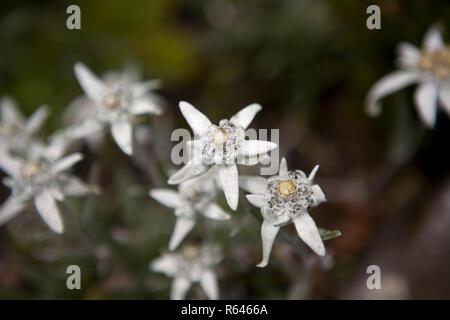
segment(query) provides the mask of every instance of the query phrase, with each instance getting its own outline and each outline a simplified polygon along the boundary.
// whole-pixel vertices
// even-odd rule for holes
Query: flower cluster
[[[46,144],[39,140],[34,138],[33,134],[39,129],[47,115],[47,107],[42,107],[35,112],[28,121],[24,120],[11,98],[3,98],[1,104],[1,110],[2,128],[14,128],[7,132],[9,136],[2,136],[0,168],[9,175],[3,179],[3,183],[11,189],[12,193],[0,208],[0,225],[4,224],[21,212],[29,202],[33,202],[37,211],[48,226],[56,233],[62,233],[64,229],[62,219],[56,201],[63,201],[65,196],[81,196],[97,189],[93,186],[87,185],[77,178],[64,172],[82,159],[80,152],[64,156],[67,144],[61,143]]]
[[[76,77],[87,96],[75,100],[72,105],[81,108],[83,112],[75,111],[74,123],[52,134],[47,142],[39,139],[34,136],[42,126],[49,113],[47,106],[39,107],[27,121],[17,107],[15,101],[9,97],[3,97],[0,101],[0,168],[9,175],[2,182],[12,190],[10,197],[0,206],[0,225],[6,223],[26,207],[28,203],[33,202],[36,210],[52,231],[62,234],[64,227],[57,201],[63,201],[66,196],[79,196],[98,191],[96,186],[87,185],[78,178],[65,172],[82,159],[81,153],[64,154],[69,146],[78,139],[90,137],[94,134],[101,132],[107,124],[110,128],[112,136],[123,152],[131,154],[133,150],[133,122],[134,116],[147,113],[158,114],[162,112],[159,97],[151,92],[160,85],[158,80],[142,82],[136,80],[129,72],[110,74],[103,80],[98,79],[83,63],[77,63],[74,68]]]
[[[247,201],[259,210],[258,215],[261,219],[262,260],[257,267],[267,267],[275,239],[283,226],[293,224],[299,238],[315,253],[314,258],[326,256],[326,250],[323,241],[340,235],[339,231],[328,231],[318,228],[311,214],[311,210],[327,200],[324,193],[314,181],[319,165],[315,166],[308,176],[301,170],[288,171],[287,160],[282,157],[277,174],[271,177],[239,175],[238,165],[255,166],[267,158],[267,154],[276,150],[278,144],[268,141],[246,139],[246,129],[263,107],[256,103],[247,106],[229,118],[212,123],[208,117],[188,102],[179,101],[179,109],[193,132],[195,138],[188,142],[189,156],[185,165],[169,177],[167,183],[178,187],[152,188],[148,195],[174,212],[176,220],[168,246],[169,251],[150,263],[150,269],[173,278],[171,299],[183,299],[193,283],[199,283],[207,298],[218,299],[219,292],[215,266],[222,260],[222,252],[217,245],[210,243],[206,232],[202,232],[203,245],[182,244],[196,226],[198,221],[227,223],[233,216],[219,204],[221,195],[232,212],[238,209],[240,189],[246,192]],[[107,73],[101,79],[82,63],[75,63],[74,74],[85,94],[75,99],[66,110],[67,126],[55,132],[46,141],[36,136],[49,114],[48,106],[41,106],[26,120],[11,97],[0,98],[0,169],[7,173],[3,182],[12,192],[0,208],[0,226],[8,222],[32,203],[37,212],[52,231],[61,234],[65,229],[58,203],[68,196],[83,196],[90,193],[99,193],[96,186],[87,184],[67,171],[84,158],[80,152],[68,153],[69,146],[81,139],[86,139],[90,145],[95,145],[103,134],[109,131],[116,144],[127,155],[132,156],[135,149],[134,128],[136,117],[142,115],[162,115],[163,100],[153,91],[160,87],[160,80],[144,81],[133,71]],[[438,103],[450,116],[450,46],[445,44],[438,29],[434,25],[426,32],[421,50],[410,43],[401,43],[398,48],[400,69],[384,77],[374,84],[366,99],[366,112],[375,116],[381,112],[380,99],[410,84],[419,84],[413,97],[418,114],[425,126],[434,127],[436,120]]]
[[[170,253],[165,253],[150,264],[150,269],[174,278],[171,293],[173,299],[183,299],[192,283],[199,283],[208,298],[218,299],[218,286],[214,267],[221,259],[220,249],[204,238],[203,245],[184,244],[180,250],[176,251],[202,218],[206,222],[214,220],[226,223],[233,216],[218,204],[222,191],[229,209],[237,211],[240,188],[248,193],[245,198],[261,213],[262,261],[256,266],[267,267],[275,239],[281,227],[292,223],[300,239],[318,256],[325,256],[326,252],[323,241],[341,234],[319,229],[311,216],[311,209],[326,201],[324,191],[313,182],[319,166],[314,167],[308,176],[301,170],[289,171],[284,157],[280,162],[278,174],[271,177],[255,176],[239,176],[238,165],[256,166],[279,146],[271,141],[246,140],[246,130],[262,107],[256,103],[247,106],[228,119],[222,119],[216,124],[188,102],[181,101],[178,107],[195,135],[189,143],[189,157],[184,166],[169,177],[167,183],[178,186],[177,190],[169,188],[152,188],[148,196],[174,211],[176,221],[168,246]],[[66,171],[82,159],[81,153],[65,154],[74,141],[85,138],[91,144],[95,144],[101,134],[109,130],[115,142],[124,153],[131,156],[135,148],[133,129],[136,117],[143,114],[162,115],[162,99],[153,91],[161,85],[158,80],[142,81],[135,72],[108,73],[100,79],[82,63],[76,63],[74,69],[75,75],[85,95],[74,100],[67,109],[66,114],[69,124],[51,135],[47,142],[35,137],[48,115],[48,107],[42,106],[26,120],[10,97],[3,97],[0,101],[0,168],[8,175],[2,182],[11,189],[11,196],[0,206],[0,225],[7,222],[32,203],[46,224],[56,233],[62,233],[65,227],[56,201],[63,201],[66,196],[79,196],[98,191],[97,187],[86,184]],[[386,76],[377,82],[366,96],[366,111],[373,116],[381,111],[380,100],[389,94],[410,84],[419,83],[414,97],[419,116],[427,127],[433,127],[436,121],[436,110],[438,103],[450,114],[450,47],[444,44],[438,28],[432,26],[426,34],[421,50],[406,42],[399,45],[400,70]]]
[[[177,220],[169,244],[169,251],[175,250],[195,225],[198,216],[219,220],[228,220],[231,216],[215,203],[218,188],[223,190],[227,204],[233,210],[237,210],[240,188],[251,193],[247,197],[248,201],[260,210],[264,220],[261,229],[263,248],[263,261],[257,266],[262,267],[267,266],[274,240],[281,226],[293,222],[301,239],[319,256],[325,256],[325,249],[320,232],[307,210],[325,201],[325,196],[320,187],[312,182],[319,166],[316,166],[308,177],[300,170],[288,171],[285,158],[280,162],[279,174],[268,179],[260,176],[239,176],[237,164],[256,165],[278,146],[274,142],[245,139],[245,131],[255,116],[263,108],[258,104],[252,104],[246,107],[230,118],[221,120],[218,125],[212,124],[208,117],[187,102],[181,101],[179,105],[182,114],[193,131],[195,138],[189,142],[189,159],[185,166],[170,176],[167,184],[179,184],[178,191],[157,188],[150,191],[150,196],[167,207],[174,209]],[[181,254],[165,254],[151,265],[152,270],[163,272],[175,279],[172,288],[172,298],[182,298],[192,282],[200,281],[208,297],[216,296],[208,293],[208,289],[202,281],[203,277],[210,277],[210,269],[203,274],[200,267],[193,267],[190,259],[185,259],[184,248]],[[202,259],[194,259],[194,265],[201,264]],[[188,272],[182,268],[189,264]]]
[[[326,255],[320,234],[307,210],[326,200],[321,189],[312,183],[317,167],[308,178],[300,170],[288,172],[285,159],[281,162],[279,175],[269,178],[239,176],[238,165],[256,165],[268,158],[267,153],[277,148],[277,144],[267,141],[246,139],[246,130],[255,116],[263,108],[258,104],[252,104],[244,108],[229,119],[223,119],[216,125],[189,103],[182,101],[178,104],[182,113],[196,137],[188,143],[190,149],[188,161],[185,166],[171,175],[168,180],[168,185],[178,185],[178,190],[167,188],[152,188],[148,195],[172,210],[177,218],[168,247],[170,251],[176,250],[194,228],[199,219],[222,221],[230,220],[232,216],[219,205],[219,197],[223,192],[227,204],[233,211],[237,210],[239,198],[239,187],[252,193],[246,196],[249,202],[259,208],[264,219],[262,226],[263,260],[258,266],[266,267],[275,237],[281,225],[293,222],[304,242],[320,256]],[[162,114],[162,100],[152,91],[160,85],[157,80],[142,82],[133,72],[109,73],[101,79],[96,76],[83,63],[75,63],[74,72],[86,95],[74,100],[67,109],[65,117],[69,119],[67,126],[50,135],[47,143],[34,136],[48,115],[48,107],[42,106],[26,121],[11,98],[5,97],[1,99],[0,150],[1,155],[0,168],[9,175],[2,182],[12,190],[9,197],[0,208],[0,224],[6,223],[32,202],[45,223],[56,233],[62,233],[64,229],[63,220],[56,201],[63,201],[66,196],[81,196],[98,191],[97,187],[86,184],[66,171],[82,159],[82,153],[65,154],[68,148],[78,139],[85,139],[92,145],[96,144],[100,135],[108,128],[113,138],[121,150],[129,156],[133,153],[133,125],[135,116],[143,114]],[[203,245],[184,244],[179,252],[165,253],[150,264],[151,270],[163,273],[174,278],[171,297],[176,300],[184,297],[192,283],[199,283],[208,298],[218,299],[218,287],[214,267],[221,259],[220,249],[205,239]]]

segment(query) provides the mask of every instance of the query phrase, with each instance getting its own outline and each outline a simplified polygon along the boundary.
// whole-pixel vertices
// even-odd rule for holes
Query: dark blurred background
[[[441,110],[434,130],[423,129],[412,102],[413,86],[384,99],[383,113],[377,118],[369,118],[364,112],[363,103],[365,95],[375,81],[395,69],[396,45],[403,40],[420,46],[424,33],[433,23],[438,23],[447,42],[450,38],[450,6],[448,1],[390,1],[216,0],[106,1],[2,1],[0,8],[0,95],[13,95],[27,115],[45,102],[51,106],[52,115],[42,135],[44,137],[63,125],[62,114],[71,100],[82,93],[73,74],[73,63],[81,60],[99,75],[111,70],[122,70],[130,65],[139,69],[145,79],[159,78],[164,81],[160,94],[167,100],[163,116],[141,118],[143,140],[138,156],[132,159],[123,154],[108,135],[98,150],[93,151],[84,144],[80,146],[87,157],[73,170],[77,175],[102,187],[102,195],[68,200],[61,204],[66,227],[64,235],[52,234],[32,208],[0,228],[0,298],[147,299],[168,298],[171,279],[148,270],[148,262],[165,252],[175,219],[173,213],[147,197],[149,188],[165,186],[168,171],[174,168],[170,160],[170,134],[174,128],[188,128],[177,107],[178,100],[188,100],[217,123],[253,101],[263,105],[251,128],[280,128],[280,154],[287,158],[289,166],[309,172],[316,163],[321,165],[316,179],[329,201],[314,210],[313,216],[320,227],[341,230],[342,236],[325,243],[329,255],[325,260],[316,258],[295,235],[295,230],[289,227],[282,232],[296,240],[296,245],[277,239],[269,266],[262,270],[255,267],[261,257],[260,222],[249,212],[250,207],[241,195],[240,207],[228,224],[218,224],[210,238],[224,246],[224,261],[218,266],[220,297],[232,299],[295,299],[450,298],[450,192],[449,155],[450,121]],[[66,266],[78,264],[82,271],[82,290],[67,290],[66,285]],[[368,290],[366,268],[373,264],[380,265],[382,274],[382,290]],[[68,30],[66,9],[72,3],[81,7],[81,30]],[[366,9],[372,3],[381,7],[381,30],[368,30]],[[187,240],[202,241],[202,228],[198,226]],[[189,292],[188,298],[204,298],[202,291],[196,287]],[[1,200],[6,199],[10,190],[2,185],[0,189]],[[241,173],[258,173],[255,169],[242,168]]]

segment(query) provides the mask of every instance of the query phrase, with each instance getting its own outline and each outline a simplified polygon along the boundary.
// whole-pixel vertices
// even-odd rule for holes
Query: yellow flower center
[[[107,95],[103,97],[102,102],[105,107],[109,109],[113,109],[116,108],[119,104],[119,98],[116,94],[112,93],[111,94],[107,94]]]
[[[219,131],[215,132],[212,138],[213,143],[218,146],[225,144],[227,140],[227,132],[224,130],[217,130]]]
[[[296,191],[296,187],[293,181],[291,180],[284,180],[280,182],[278,186],[278,193],[283,197],[287,197],[289,196]]]
[[[192,245],[187,245],[183,247],[182,254],[185,259],[189,261],[193,261],[197,259],[199,257],[200,253],[200,248],[196,246]]]
[[[34,162],[25,162],[21,167],[21,175],[25,178],[31,178],[37,174],[40,168],[40,166],[38,163]]]
[[[450,45],[445,47],[437,50],[431,51],[424,51],[421,56],[418,63],[418,67],[423,70],[432,72],[436,77],[441,78],[445,78],[450,76]]]

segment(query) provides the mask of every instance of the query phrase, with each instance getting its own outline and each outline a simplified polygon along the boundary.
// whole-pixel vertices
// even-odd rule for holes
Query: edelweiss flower
[[[316,253],[321,256],[325,256],[325,248],[318,229],[314,221],[308,213],[308,208],[316,206],[325,201],[325,196],[320,187],[312,182],[319,167],[317,166],[313,169],[308,177],[300,170],[292,171],[288,171],[286,160],[283,158],[280,163],[279,174],[268,179],[261,177],[253,177],[245,176],[240,178],[240,184],[243,189],[251,193],[253,193],[246,196],[250,203],[256,207],[261,208],[261,212],[264,218],[261,230],[263,249],[263,258],[258,267],[265,267],[268,263],[274,240],[281,226],[293,222],[300,238]]]
[[[34,135],[42,126],[49,113],[47,106],[42,106],[33,113],[27,121],[18,108],[14,100],[9,97],[3,97],[0,101],[0,110],[1,114],[0,129],[0,169],[2,166],[2,162],[6,157],[22,155],[26,154],[27,151]]]
[[[75,98],[67,107],[63,115],[63,120],[66,125],[71,126],[69,131],[79,128],[79,124],[89,124],[88,120],[97,118],[98,109],[94,101],[85,95],[80,96]],[[128,86],[141,82],[141,76],[136,68],[128,68],[122,71],[110,71],[102,75],[102,82],[108,87],[119,87],[125,83]],[[104,136],[105,131],[101,131],[92,133],[88,130],[87,136],[83,131],[79,132],[75,132],[74,137],[77,138],[82,136],[92,150],[96,150]],[[155,105],[162,105],[162,99],[151,91],[159,88],[161,84],[159,80],[147,81],[147,97],[152,100]],[[67,133],[67,130],[62,129],[59,133]],[[82,125],[80,129],[84,129]]]
[[[218,126],[212,124],[208,118],[194,107],[187,102],[181,101],[179,105],[181,112],[192,129],[197,139],[193,140],[190,144],[193,150],[193,155],[187,164],[169,178],[168,184],[177,184],[190,179],[203,173],[211,166],[217,166],[219,173],[219,179],[225,195],[227,202],[231,209],[237,210],[239,193],[238,186],[238,176],[237,163],[241,164],[252,165],[257,164],[258,157],[277,147],[275,143],[266,141],[252,140],[245,140],[245,130],[258,112],[263,108],[258,104],[252,104],[243,109],[236,114],[229,120],[221,120]]]
[[[218,220],[226,220],[230,219],[230,215],[214,202],[215,197],[217,192],[217,188],[215,182],[210,173],[206,174],[188,181],[180,184],[177,192],[171,189],[160,188],[152,189],[149,194],[153,198],[166,206],[175,210],[175,214],[177,218],[176,222],[169,245],[169,250],[174,251],[196,224],[197,216],[201,215],[208,218]]]
[[[189,245],[183,247],[181,253],[167,253],[156,259],[150,265],[150,269],[155,272],[160,272],[174,278],[171,289],[170,296],[172,300],[177,300],[184,299],[187,292],[193,283],[199,283],[206,295],[210,299],[218,299],[218,291],[217,278],[213,268],[221,259],[218,248],[211,246],[200,247]]]
[[[91,187],[86,185],[77,178],[63,173],[69,168],[82,159],[82,155],[78,153],[71,154],[65,157],[52,160],[48,157],[38,156],[38,152],[33,155],[25,161],[14,158],[9,158],[5,165],[5,171],[10,175],[3,180],[4,184],[12,189],[12,193],[0,208],[0,225],[5,223],[15,216],[25,207],[29,200],[33,200],[36,209],[46,223],[54,232],[63,233],[63,223],[55,200],[62,201],[65,195],[72,196],[79,196],[95,190]],[[52,145],[48,148],[43,148],[43,150],[55,149]]]
[[[130,82],[127,77],[118,78],[114,81],[102,81],[95,75],[82,63],[76,63],[74,68],[76,76],[82,88],[87,96],[91,99],[95,106],[95,112],[89,112],[86,117],[78,124],[73,125],[54,137],[54,139],[61,138],[76,139],[84,137],[100,132],[105,124],[110,126],[112,136],[118,145],[124,153],[131,155],[133,151],[132,141],[133,143],[132,125],[134,116],[142,114],[150,113],[158,115],[162,113],[161,107],[157,104],[157,100],[155,95],[148,92],[156,87],[156,81],[140,82]]]
[[[415,83],[419,84],[414,94],[415,104],[420,118],[427,127],[433,127],[435,123],[437,110],[437,102],[439,101],[446,112],[450,115],[450,46],[444,44],[439,30],[435,27],[431,27],[427,32],[424,38],[422,51],[410,43],[403,43],[398,46],[399,56],[399,61],[401,70],[394,72],[380,79],[373,87],[368,94],[366,101],[366,110],[369,115],[378,115],[382,109],[378,101],[386,96],[411,84]]]

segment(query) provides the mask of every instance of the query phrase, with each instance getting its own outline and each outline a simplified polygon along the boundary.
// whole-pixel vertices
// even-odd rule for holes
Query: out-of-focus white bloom
[[[63,223],[55,200],[62,201],[65,196],[80,196],[96,190],[93,187],[86,185],[79,179],[64,172],[83,158],[80,153],[76,153],[63,157],[57,157],[61,150],[60,146],[48,146],[36,145],[30,153],[27,160],[22,160],[18,158],[9,158],[4,163],[4,168],[9,176],[3,179],[4,184],[12,189],[12,193],[0,208],[0,225],[4,224],[19,213],[27,204],[31,200],[33,201],[37,211],[45,222],[55,233],[63,233]]]
[[[450,46],[444,44],[441,34],[437,27],[433,26],[427,32],[424,38],[422,51],[410,43],[401,43],[398,48],[399,58],[400,70],[387,75],[376,82],[368,94],[366,100],[366,110],[368,114],[373,116],[377,115],[381,112],[380,99],[411,84],[417,83],[418,85],[414,95],[415,103],[418,113],[423,123],[428,127],[433,127],[436,121],[437,107],[438,100],[448,115],[450,115]]]
[[[76,125],[70,128],[77,128],[77,125],[81,124],[88,119],[97,118],[98,109],[94,101],[85,95],[80,96],[75,98],[67,107],[63,115],[63,121],[67,126]],[[127,68],[123,71],[109,71],[102,76],[102,80],[107,87],[117,87],[125,83],[129,86],[141,82],[141,76],[136,68]],[[96,150],[104,137],[105,133],[102,129],[99,132],[83,137],[92,150]],[[148,83],[148,90],[147,94],[157,106],[162,105],[162,99],[151,91],[160,88],[160,80],[154,80]],[[63,133],[67,130],[62,130],[58,133]]]
[[[126,75],[122,76],[116,76],[103,81],[100,79],[82,63],[76,63],[74,68],[76,76],[82,89],[93,104],[84,107],[85,113],[81,118],[79,122],[63,130],[58,134],[53,137],[53,139],[77,139],[87,137],[101,132],[105,125],[109,126],[113,138],[124,153],[131,155],[133,151],[133,120],[136,115],[147,114],[161,114],[160,99],[150,91],[159,86],[159,81],[135,82]]]
[[[161,256],[150,263],[150,269],[155,272],[160,272],[174,279],[172,284],[170,298],[173,300],[180,300],[185,298],[187,292],[193,283],[199,283],[206,295],[210,299],[218,299],[218,289],[217,278],[213,268],[221,260],[221,256],[219,248],[215,246],[205,246],[201,247],[190,245],[184,245],[180,253],[166,253]]]
[[[308,177],[300,170],[292,171],[288,171],[286,160],[283,158],[280,163],[279,174],[269,178],[244,176],[240,178],[240,184],[243,189],[251,193],[246,196],[250,203],[256,207],[261,208],[261,212],[264,218],[261,230],[263,249],[263,258],[258,267],[265,267],[268,263],[274,240],[281,226],[293,222],[299,236],[317,255],[325,256],[325,248],[319,231],[314,221],[308,213],[308,209],[318,205],[326,200],[324,193],[318,185],[312,182],[318,169],[318,165],[314,168]]]
[[[168,183],[171,184],[177,184],[186,181],[207,171],[208,167],[215,166],[218,168],[219,180],[229,206],[233,211],[237,209],[239,195],[238,180],[238,173],[237,164],[254,165],[258,163],[258,157],[277,147],[275,143],[267,141],[253,140],[245,140],[245,130],[258,112],[263,108],[258,104],[252,104],[243,109],[236,114],[229,120],[221,120],[218,126],[212,124],[206,116],[187,102],[181,101],[179,105],[181,111],[197,138],[189,143],[192,148],[192,157],[185,166],[170,177]]]
[[[163,188],[158,188],[152,189],[149,193],[150,196],[167,207],[174,209],[177,220],[169,244],[169,250],[175,250],[188,234],[195,226],[198,214],[208,218],[216,220],[226,220],[230,219],[230,215],[214,202],[217,192],[217,187],[214,180],[211,176],[211,172],[206,174],[192,179],[180,184],[177,192],[171,189]]]
[[[2,162],[8,157],[13,156],[26,156],[27,153],[30,146],[33,142],[33,136],[42,126],[49,114],[48,107],[44,105],[39,108],[26,120],[18,108],[15,101],[9,97],[1,97],[0,102],[0,168],[3,168]]]

